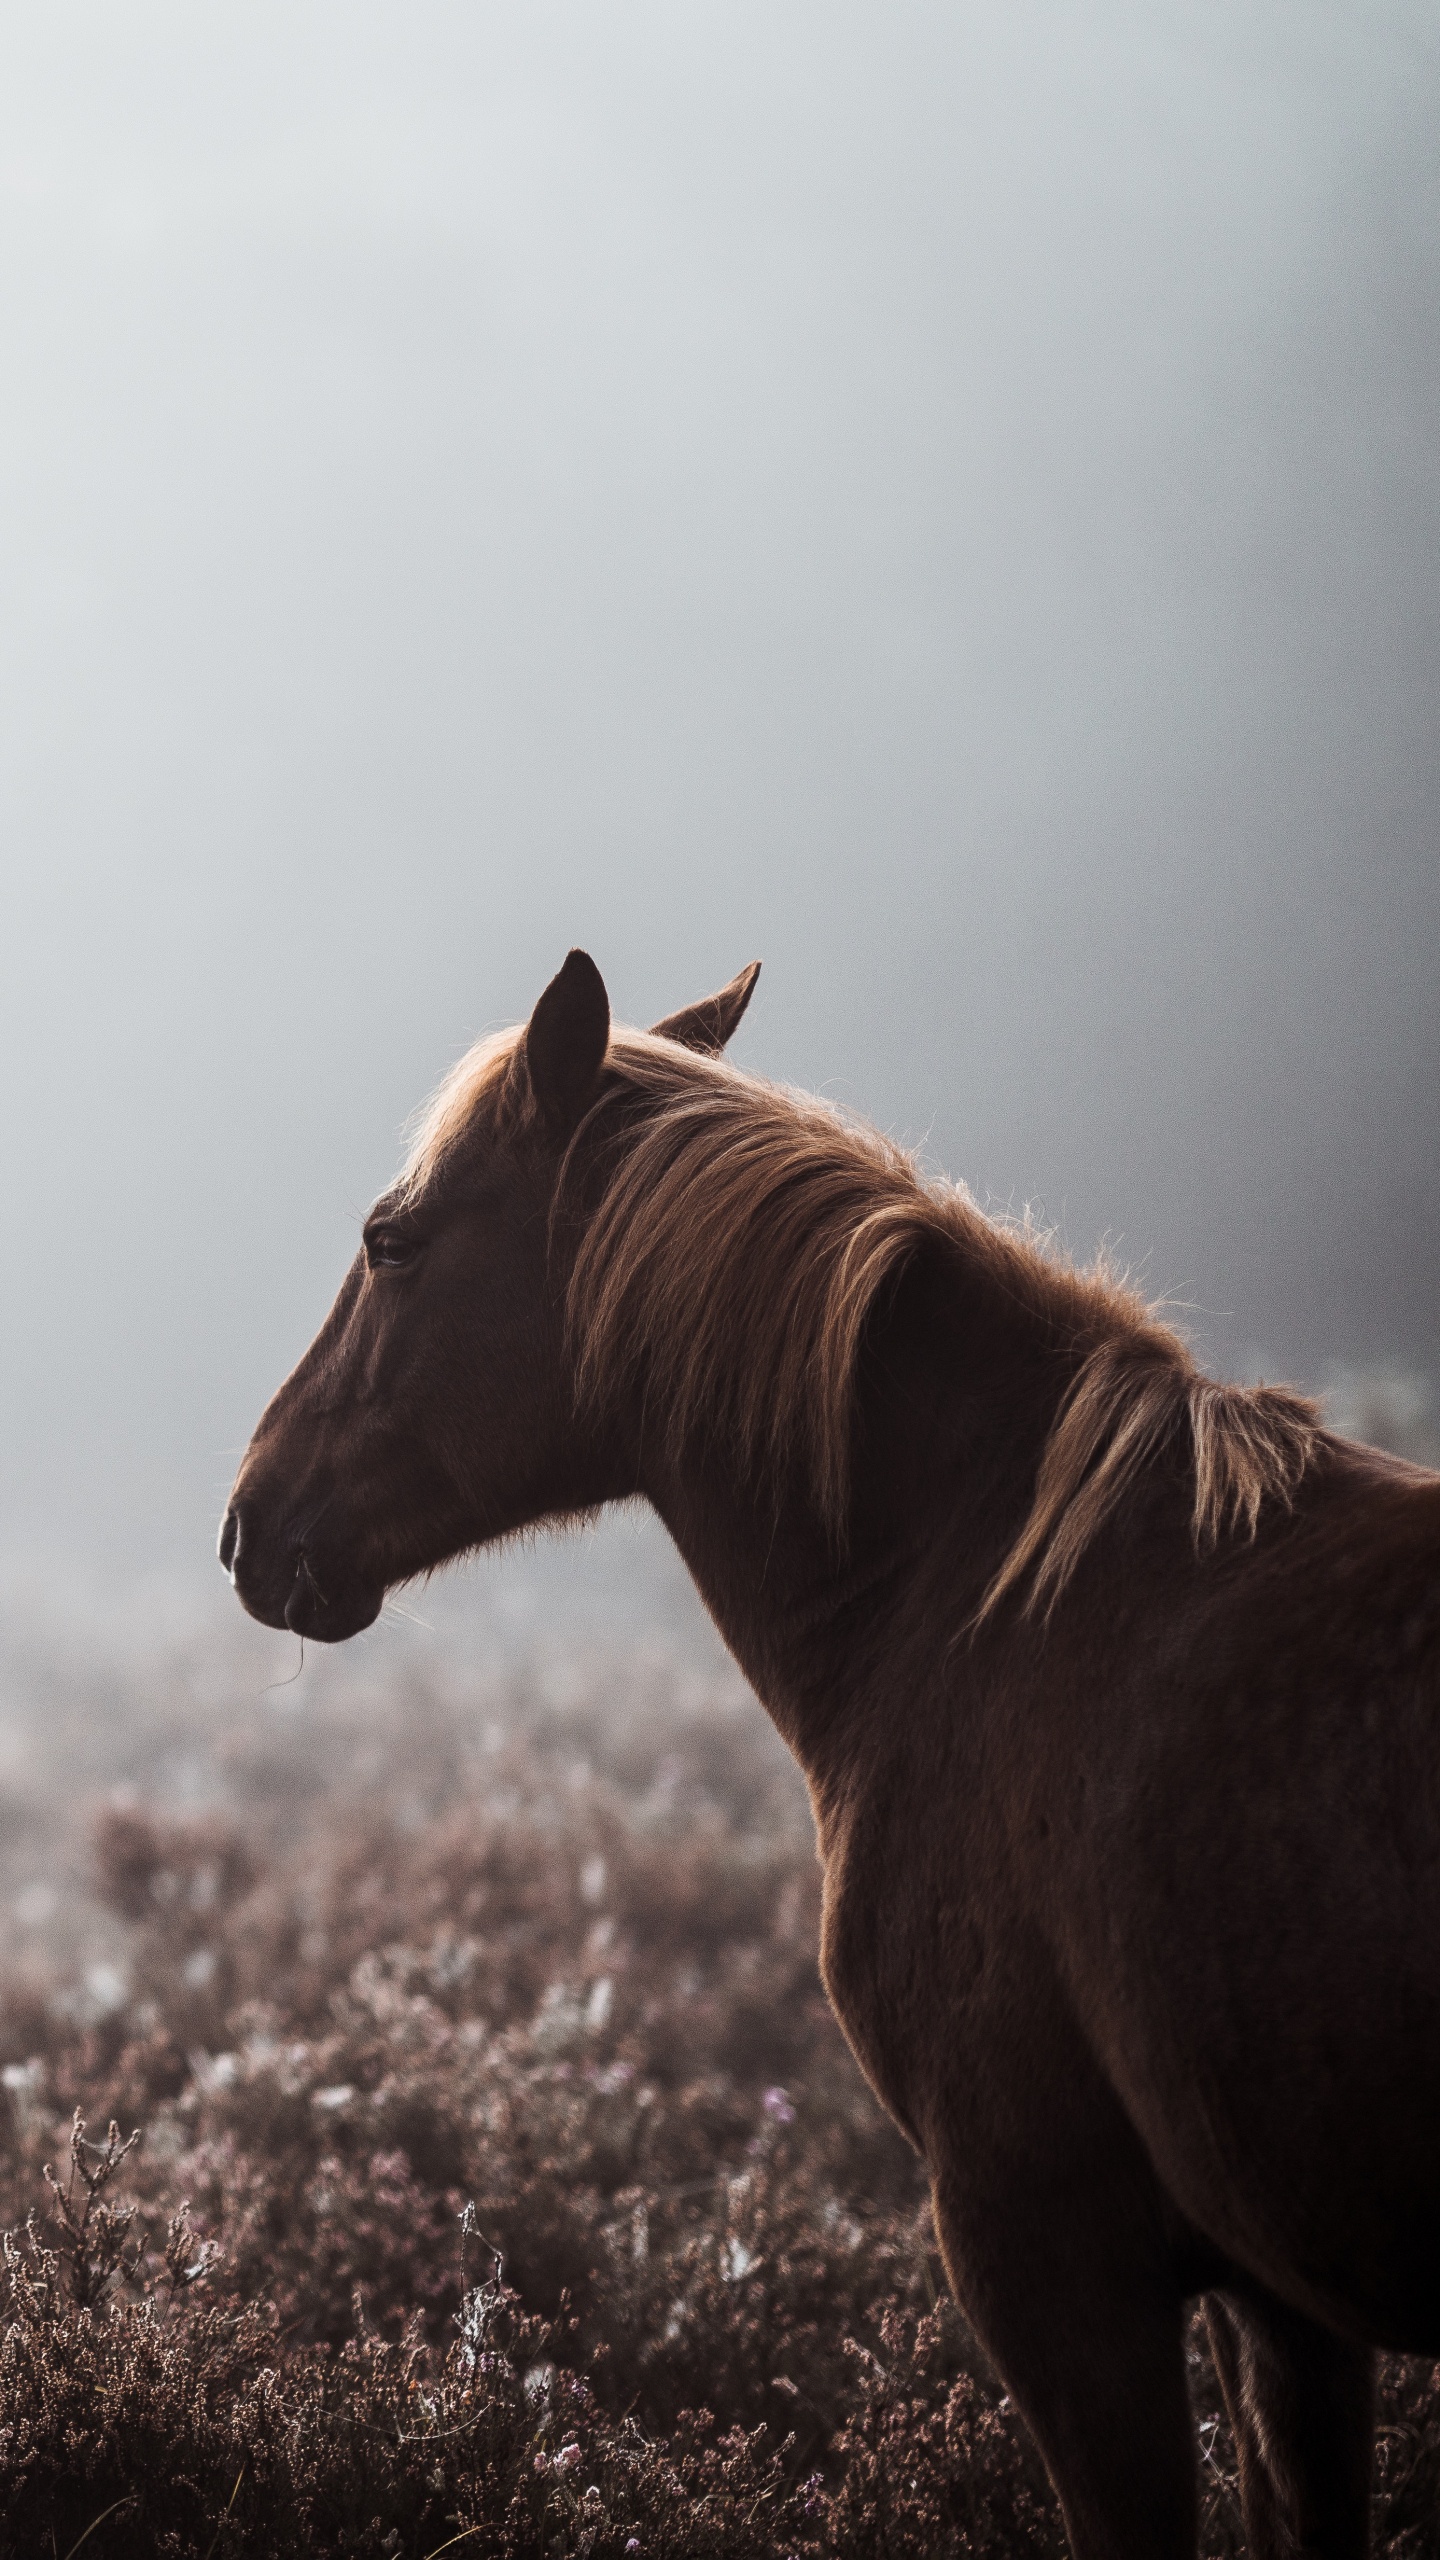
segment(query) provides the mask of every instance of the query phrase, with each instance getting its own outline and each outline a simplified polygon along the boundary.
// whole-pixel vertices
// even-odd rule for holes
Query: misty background
[[[619,1015],[646,1022],[761,956],[766,970],[736,1055],[858,1106],[994,1202],[1036,1202],[1081,1256],[1106,1236],[1152,1287],[1191,1301],[1196,1348],[1217,1369],[1321,1381],[1330,1362],[1435,1370],[1440,1349],[1438,616],[1440,529],[1440,37],[1421,5],[1040,0],[551,5],[25,0],[0,26],[0,1045],[4,1090],[0,1568],[61,1590],[214,1583],[213,1533],[238,1449],[325,1311],[415,1104],[474,1036],[525,1013],[572,941],[595,953]],[[475,1568],[513,1612],[669,1569],[629,1526],[597,1550]]]

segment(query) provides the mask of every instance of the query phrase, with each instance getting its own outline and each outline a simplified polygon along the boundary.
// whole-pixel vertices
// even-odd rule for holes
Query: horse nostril
[[[222,1521],[218,1541],[218,1555],[220,1563],[227,1574],[231,1572],[239,1541],[240,1529],[239,1514],[234,1508],[229,1508]]]

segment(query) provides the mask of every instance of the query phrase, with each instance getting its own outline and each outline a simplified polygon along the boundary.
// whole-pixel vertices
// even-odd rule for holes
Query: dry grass
[[[636,2554],[659,2560],[1061,2552],[1052,2502],[1009,2404],[946,2300],[915,2163],[868,2098],[823,2003],[814,1973],[817,1879],[804,1797],[753,1706],[654,1680],[640,1702],[597,1679],[590,1700],[394,1695],[282,1713],[273,1702],[212,1722],[203,1806],[177,1812],[175,1740],[150,1749],[148,1790],[89,1807],[68,1932],[11,1970],[0,2012],[0,2221],[11,2225],[0,2353],[0,2549],[64,2560],[91,2527],[87,2560],[250,2554]],[[1434,2550],[1440,2503],[1440,2398],[1431,2373],[1398,2366],[1388,2375],[1379,2547],[1396,2557]],[[1197,2349],[1210,2553],[1239,2548],[1227,2443]],[[143,2129],[128,2157],[102,2135]]]

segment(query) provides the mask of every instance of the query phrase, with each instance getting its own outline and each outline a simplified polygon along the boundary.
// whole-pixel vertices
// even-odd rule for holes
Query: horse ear
[[[724,1050],[743,1017],[760,972],[761,963],[757,960],[746,967],[721,990],[653,1024],[652,1035],[668,1038],[694,1050],[717,1055]]]
[[[557,1128],[572,1128],[590,1100],[609,1041],[610,1013],[606,988],[597,966],[585,951],[572,948],[560,970],[538,999],[520,1046],[531,1089],[545,1119]]]

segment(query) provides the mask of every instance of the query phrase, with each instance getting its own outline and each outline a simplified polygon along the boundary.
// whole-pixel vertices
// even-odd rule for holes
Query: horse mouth
[[[337,1590],[327,1582],[324,1588],[307,1558],[301,1555],[284,1611],[284,1624],[293,1633],[321,1643],[339,1643],[370,1626],[379,1615],[384,1599],[384,1588],[349,1579]]]
[[[386,1587],[312,1557],[301,1547],[268,1558],[246,1534],[238,1512],[232,1506],[221,1525],[217,1554],[244,1609],[260,1623],[323,1643],[340,1643],[370,1626],[380,1614]]]

